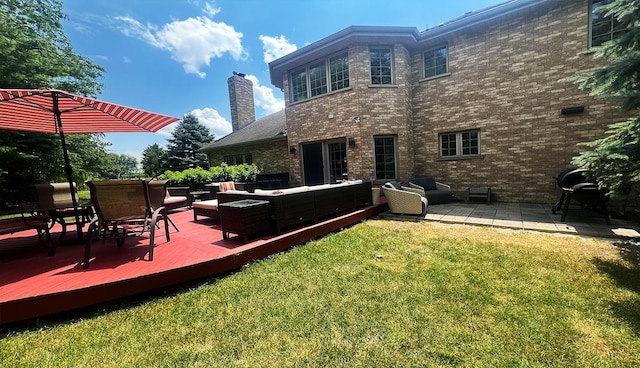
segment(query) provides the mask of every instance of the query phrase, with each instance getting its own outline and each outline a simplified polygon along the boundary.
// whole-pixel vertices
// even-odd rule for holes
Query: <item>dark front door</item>
[[[314,143],[312,144],[307,144],[303,145],[303,158],[304,180],[304,185],[316,185],[324,183],[324,173],[322,151],[322,143]]]

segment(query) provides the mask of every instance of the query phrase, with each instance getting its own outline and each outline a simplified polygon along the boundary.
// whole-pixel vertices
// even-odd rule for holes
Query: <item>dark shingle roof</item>
[[[200,149],[200,151],[208,151],[242,145],[261,143],[272,141],[286,140],[286,121],[285,110],[277,112],[256,120],[246,125],[240,129],[227,135]]]

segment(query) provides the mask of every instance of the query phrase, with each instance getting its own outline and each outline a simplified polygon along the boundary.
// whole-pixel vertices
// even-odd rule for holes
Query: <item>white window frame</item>
[[[469,130],[460,131],[452,132],[443,132],[438,135],[438,157],[442,159],[453,159],[466,158],[481,157],[481,133],[480,129],[471,129]],[[464,153],[463,150],[464,150],[463,137],[467,133],[473,133],[477,134],[477,153]],[[449,155],[443,155],[443,136],[455,136],[455,154]]]
[[[331,55],[325,58],[316,60],[293,70],[289,73],[290,89],[290,94],[291,102],[297,102],[304,101],[309,99],[345,89],[350,88],[349,62],[348,51],[343,51]],[[333,86],[331,78],[331,62],[337,58],[346,57],[347,63],[347,79],[343,78],[342,81],[346,80],[345,86],[335,90],[332,89]],[[321,93],[313,92],[311,85],[311,71],[313,67],[316,67],[321,64],[324,66],[324,73],[325,82],[324,89]],[[294,77],[304,72],[305,76],[305,84],[306,94],[302,94],[296,95],[294,89]]]
[[[422,52],[422,68],[423,78],[434,78],[440,76],[449,74],[449,49],[448,45],[439,45],[439,46],[428,49]],[[427,59],[424,54],[440,51],[438,50],[445,49],[445,61],[444,65],[445,69],[443,73],[437,73],[437,69],[438,65],[433,66],[436,73],[430,75],[426,75],[426,65]]]
[[[370,84],[374,86],[379,86],[394,85],[394,52],[393,47],[382,45],[377,46],[369,46],[369,64],[370,80]],[[389,69],[390,73],[389,78],[389,83],[374,83],[373,67],[372,63],[371,54],[373,50],[383,50],[381,49],[389,50],[390,58],[390,62]],[[381,73],[380,76],[384,76]]]

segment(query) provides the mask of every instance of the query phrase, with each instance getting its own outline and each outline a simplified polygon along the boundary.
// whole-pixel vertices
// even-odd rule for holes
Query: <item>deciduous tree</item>
[[[44,87],[55,88],[90,96],[97,96],[103,87],[99,81],[105,70],[86,57],[76,54],[63,29],[62,23],[66,18],[61,0],[1,0],[0,8],[0,87],[32,89]],[[4,180],[3,188],[12,187],[20,189],[26,185],[39,181],[56,181],[63,180],[62,157],[59,138],[54,135],[26,132],[2,131],[0,142],[0,180]],[[77,160],[74,164],[75,180],[80,182],[83,176],[84,167],[76,165]],[[70,144],[70,154],[77,156],[85,155],[74,151],[73,144]],[[98,139],[88,138],[89,142],[98,143],[99,135]],[[98,150],[103,148],[100,144],[91,149]],[[74,140],[69,136],[68,140]]]

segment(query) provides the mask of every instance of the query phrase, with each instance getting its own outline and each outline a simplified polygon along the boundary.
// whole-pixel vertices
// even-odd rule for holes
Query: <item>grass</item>
[[[3,328],[0,343],[0,362],[11,367],[129,366],[144,367],[408,367],[451,366],[474,367],[630,367],[640,365],[640,272],[636,259],[607,242],[591,239],[443,224],[371,220],[247,266],[239,272],[220,278],[203,280],[172,293],[66,321],[47,320],[21,328]]]

